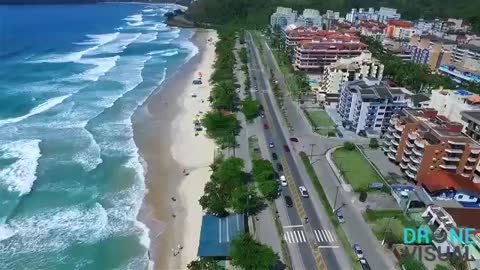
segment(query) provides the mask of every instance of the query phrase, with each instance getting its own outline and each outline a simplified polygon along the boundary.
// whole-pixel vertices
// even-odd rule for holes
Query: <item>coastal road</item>
[[[331,205],[335,205],[335,197],[338,189],[338,196],[335,208],[337,208],[343,205],[342,210],[346,221],[342,226],[351,244],[357,243],[361,246],[372,269],[376,270],[395,269],[395,264],[385,251],[383,247],[372,233],[368,225],[363,218],[359,210],[352,205],[355,194],[342,189],[338,179],[329,165],[325,155],[327,150],[342,144],[345,139],[333,138],[325,138],[318,136],[312,135],[311,128],[303,121],[299,121],[303,116],[301,112],[291,99],[285,99],[285,105],[288,118],[297,122],[292,133],[299,138],[302,145],[295,150],[300,151],[300,148],[308,154],[313,153],[313,165]],[[286,86],[283,75],[280,70],[268,45],[264,40],[262,40],[263,54],[267,67],[272,71],[281,88],[286,92]],[[362,143],[366,143],[367,139],[355,137],[354,141]],[[306,183],[307,188],[311,188],[308,184]],[[278,111],[276,115],[281,115]]]
[[[285,226],[283,222],[285,229],[300,228],[300,237],[298,230],[291,233],[286,229],[284,240],[294,242],[300,251],[305,269],[352,269],[343,250],[339,246],[335,232],[326,215],[325,209],[311,202],[316,201],[317,195],[309,181],[304,180],[308,178],[302,163],[298,161],[298,158],[295,153],[297,151],[295,143],[291,144],[289,140],[289,133],[286,129],[277,108],[272,101],[270,85],[268,81],[268,77],[260,61],[260,54],[254,44],[250,35],[247,42],[250,46],[250,60],[253,64],[252,72],[256,79],[256,83],[258,90],[254,92],[264,105],[270,128],[264,133],[268,142],[273,141],[276,145],[275,150],[284,165],[285,174],[289,180],[289,189],[283,191],[287,194],[292,197],[295,203],[295,208],[290,208],[287,212],[289,224]],[[311,198],[300,198],[298,190],[298,186],[306,186],[310,193]],[[288,145],[292,152],[288,152],[283,149],[283,145]],[[303,242],[298,241],[299,236]],[[314,261],[312,266],[312,256]],[[251,85],[255,85],[253,81]],[[290,237],[295,239],[292,241]]]

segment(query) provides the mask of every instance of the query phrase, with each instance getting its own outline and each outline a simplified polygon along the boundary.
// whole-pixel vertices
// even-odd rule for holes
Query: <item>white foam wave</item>
[[[142,34],[140,33],[120,33],[119,35],[114,42],[111,42],[88,52],[88,53],[85,54],[90,56],[94,55],[103,54],[105,53],[112,54],[118,54],[124,51],[128,46],[129,45],[137,40]]]
[[[133,14],[135,15],[131,15],[123,19],[126,21],[133,22],[141,22],[142,20],[142,14]]]
[[[157,39],[158,33],[156,32],[152,32],[150,33],[146,33],[141,35],[136,41],[136,42],[141,43],[148,43],[153,41]]]
[[[189,55],[186,57],[185,62],[186,62],[192,58],[194,56],[199,53],[199,51],[198,47],[194,45],[191,41],[187,41],[179,44],[181,48],[185,49],[189,51]]]
[[[100,77],[104,75],[115,66],[119,56],[113,56],[115,57],[93,58],[89,58],[80,60],[79,63],[95,65],[95,67],[73,77],[73,79],[79,79],[93,81],[97,81]]]
[[[179,49],[166,49],[168,50],[154,51],[147,53],[147,55],[156,55],[163,56],[167,57],[177,55],[179,53],[178,50]]]
[[[0,224],[0,241],[6,240],[6,239],[10,238],[15,235],[15,231],[7,225],[3,224]]]
[[[141,10],[146,13],[152,12],[155,10],[153,9],[143,9],[145,10]]]
[[[11,118],[0,120],[0,127],[7,124],[16,123],[28,118],[29,117],[46,111],[61,103],[66,99],[72,95],[70,94],[62,96],[52,98],[32,109],[29,113],[19,117]]]
[[[41,156],[41,152],[39,146],[40,140],[17,140],[19,141],[7,142],[3,142],[0,147],[0,151],[1,153],[0,158],[5,159],[15,159],[15,161],[7,167],[1,170],[0,171],[0,178],[1,180],[0,185],[2,185],[11,192],[18,192],[22,195],[29,193],[33,184],[36,179],[36,172],[38,164],[38,160]]]
[[[127,22],[127,25],[132,26],[139,26],[143,25],[143,22],[139,21],[141,22]]]
[[[84,45],[102,45],[114,40],[116,38],[117,38],[120,33],[118,32],[113,32],[115,33],[97,34],[87,34],[86,36],[89,40],[77,43],[75,44]]]
[[[84,146],[84,147],[81,151],[76,153],[73,157],[73,159],[76,163],[80,164],[85,171],[90,171],[94,170],[97,166],[103,162],[101,155],[101,150],[99,146],[95,140],[92,134],[85,129],[81,130],[83,136],[83,132],[88,139],[88,145]]]

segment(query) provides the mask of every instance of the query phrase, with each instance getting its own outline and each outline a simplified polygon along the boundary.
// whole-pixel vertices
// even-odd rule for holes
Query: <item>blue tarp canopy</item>
[[[233,214],[223,218],[208,214],[203,216],[199,246],[197,255],[200,257],[230,257],[230,243],[236,236],[245,232],[245,217],[241,214]]]

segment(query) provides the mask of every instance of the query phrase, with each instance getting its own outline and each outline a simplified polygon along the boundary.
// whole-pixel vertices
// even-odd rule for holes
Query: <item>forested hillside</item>
[[[437,17],[442,18],[454,17],[466,19],[472,23],[476,32],[480,33],[480,0],[199,0],[192,4],[189,14],[193,20],[205,22],[214,23],[222,23],[234,21],[253,27],[265,25],[269,19],[269,15],[274,11],[276,6],[285,6],[300,10],[307,8],[319,9],[322,13],[329,9],[336,11],[340,11],[343,15],[352,8],[365,7],[363,8],[373,7],[377,8],[381,6],[396,8],[401,12],[403,18],[408,19],[415,19],[422,18],[429,19]]]

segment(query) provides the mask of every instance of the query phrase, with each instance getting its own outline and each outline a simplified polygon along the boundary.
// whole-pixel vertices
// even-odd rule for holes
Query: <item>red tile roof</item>
[[[456,208],[444,207],[444,209],[447,213],[451,215],[453,219],[459,228],[472,228],[477,229],[472,233],[474,234],[478,233],[480,228],[480,208]]]
[[[414,27],[409,22],[400,20],[390,20],[389,19],[388,24],[391,25],[399,27],[409,28]]]
[[[439,171],[430,174],[418,180],[430,193],[444,190],[453,189],[457,191],[461,191],[473,193],[480,193],[480,184],[475,184],[469,179],[453,173],[443,171]]]

